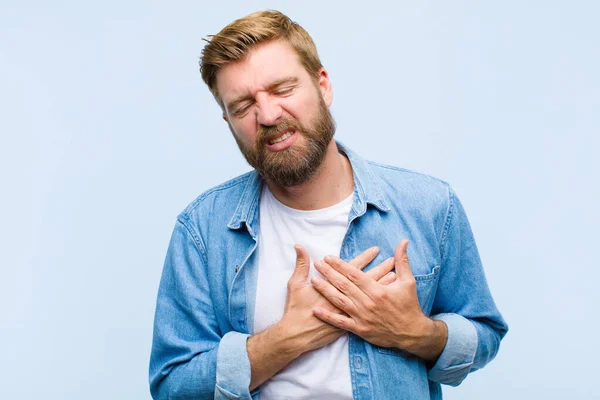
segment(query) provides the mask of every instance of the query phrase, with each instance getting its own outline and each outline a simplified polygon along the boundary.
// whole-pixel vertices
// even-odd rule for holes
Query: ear
[[[333,95],[331,82],[329,78],[328,72],[322,66],[318,72],[317,82],[322,96],[325,103],[328,107],[332,104],[332,99]]]
[[[222,118],[229,126],[230,124],[230,120],[228,115],[225,109],[221,106],[222,114]]]
[[[229,124],[229,120],[228,120],[225,107],[223,101],[217,93],[213,93],[213,97],[214,97],[222,112],[222,116],[223,120]]]
[[[223,119],[226,123],[228,127],[231,132],[231,133],[235,135],[235,132],[233,127],[225,112],[223,112],[222,117]]]

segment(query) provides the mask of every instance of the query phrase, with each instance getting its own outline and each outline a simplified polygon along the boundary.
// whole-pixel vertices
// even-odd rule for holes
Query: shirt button
[[[361,367],[362,362],[362,358],[360,356],[356,356],[355,359],[355,367],[358,369],[362,368]]]

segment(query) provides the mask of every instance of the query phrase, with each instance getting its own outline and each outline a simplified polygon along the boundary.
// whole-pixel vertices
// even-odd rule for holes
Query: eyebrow
[[[267,87],[266,91],[272,91],[276,89],[281,86],[288,84],[297,84],[300,80],[296,77],[286,77],[277,80],[272,83]],[[254,99],[251,94],[247,94],[236,98],[227,104],[227,110],[231,110],[237,106],[241,103]]]

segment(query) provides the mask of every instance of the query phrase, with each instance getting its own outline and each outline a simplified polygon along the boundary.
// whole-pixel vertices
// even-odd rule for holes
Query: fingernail
[[[375,246],[373,247],[372,248],[372,252],[375,253],[379,252],[380,248],[379,250],[379,247]]]
[[[332,257],[330,256],[325,256],[324,259],[325,262],[330,263],[332,261]]]

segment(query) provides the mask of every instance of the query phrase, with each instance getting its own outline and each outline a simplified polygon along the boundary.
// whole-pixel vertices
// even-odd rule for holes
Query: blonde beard
[[[260,125],[253,149],[248,149],[246,145],[242,143],[238,136],[233,134],[238,146],[249,164],[258,171],[262,178],[282,187],[289,187],[298,185],[307,181],[316,174],[324,158],[327,148],[335,133],[335,123],[329,110],[319,94],[319,112],[309,127],[302,126],[296,119],[289,117],[282,119],[277,125],[265,127]],[[289,148],[276,152],[270,152],[264,145],[265,138],[288,128],[294,129],[298,135],[302,135],[305,140],[301,144],[297,141]]]

